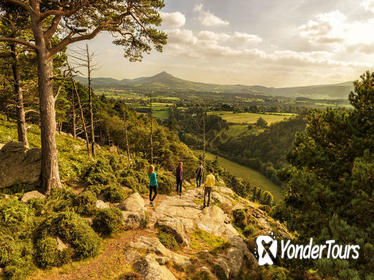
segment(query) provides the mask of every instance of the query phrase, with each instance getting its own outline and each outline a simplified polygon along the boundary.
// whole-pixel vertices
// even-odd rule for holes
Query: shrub
[[[247,224],[246,219],[246,213],[244,209],[237,209],[233,211],[234,223],[234,224],[242,229],[245,228],[246,224]]]
[[[219,280],[228,280],[228,279],[224,270],[221,266],[217,265],[214,265],[213,270],[214,274],[216,275]]]
[[[114,172],[110,164],[107,163],[100,159],[89,168],[84,177],[87,183],[93,185],[101,184],[106,185],[116,182],[116,178],[114,174]]]
[[[35,256],[35,260],[38,266],[42,268],[56,267],[61,265],[70,261],[68,249],[60,250],[59,251],[57,239],[52,237],[48,236],[38,240],[35,245],[36,251]]]
[[[0,199],[0,233],[4,234],[8,234],[14,237],[24,232],[27,236],[30,232],[30,228],[32,229],[33,212],[28,205],[22,202],[9,198],[7,199]]]
[[[260,200],[260,204],[261,203],[265,205],[271,206],[273,204],[274,198],[273,200],[273,196],[270,192],[266,191],[265,192],[264,191]]]
[[[53,189],[50,197],[48,198],[47,205],[51,207],[55,212],[59,212],[70,211],[74,207],[76,196],[72,189],[68,187],[62,187],[64,188],[59,188]]]
[[[158,233],[158,237],[161,243],[167,248],[173,250],[177,250],[179,247],[178,243],[175,239],[173,235],[167,232],[163,231],[160,230]]]
[[[14,263],[15,259],[20,256],[19,248],[14,240],[11,236],[7,235],[0,235],[0,267],[3,267],[11,263]]]
[[[76,212],[82,215],[91,216],[95,214],[97,197],[96,196],[93,192],[89,191],[85,191],[80,194],[77,197],[75,205],[76,205]]]
[[[256,231],[256,229],[254,225],[250,224],[248,224],[243,230],[243,234],[247,237],[253,235]]]
[[[61,213],[54,213],[48,216],[39,226],[36,231],[36,243],[40,239],[46,238],[48,236],[58,236],[64,242],[69,244],[73,249],[73,259],[78,260],[90,257],[97,256],[101,242],[100,238],[88,224],[88,222],[77,214],[73,212],[63,212]]]
[[[123,224],[123,219],[122,212],[117,208],[109,208],[105,209],[102,209],[98,211],[93,221],[92,225],[96,232],[100,233],[101,235],[108,236],[112,234],[114,232],[118,231]]]
[[[123,201],[126,197],[126,194],[122,187],[115,185],[111,185],[102,190],[102,194],[104,195],[105,200],[109,201],[110,202],[115,203]]]

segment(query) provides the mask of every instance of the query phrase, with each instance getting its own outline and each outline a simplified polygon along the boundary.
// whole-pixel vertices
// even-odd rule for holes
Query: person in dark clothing
[[[179,195],[183,194],[182,193],[182,189],[183,173],[183,163],[181,162],[180,161],[176,170],[176,181],[177,185],[176,190]]]
[[[152,164],[149,168],[148,173],[150,181],[150,191],[149,195],[150,205],[152,206],[154,205],[153,202],[155,199],[157,195],[157,186],[158,188],[157,176],[155,172],[155,169],[153,165]],[[153,192],[153,197],[152,195]]]
[[[196,176],[196,184],[198,188],[201,186],[202,180],[204,173],[204,168],[201,162],[200,162],[199,166],[196,170],[195,172]]]

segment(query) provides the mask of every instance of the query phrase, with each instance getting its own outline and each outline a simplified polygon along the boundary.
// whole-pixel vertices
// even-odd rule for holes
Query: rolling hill
[[[93,87],[97,89],[105,89],[128,90],[144,93],[152,91],[179,93],[193,93],[204,92],[230,94],[240,94],[272,96],[297,97],[303,97],[315,99],[347,99],[348,94],[353,88],[352,82],[348,82],[337,84],[320,85],[300,87],[276,88],[260,86],[232,85],[225,85],[202,83],[185,80],[176,77],[166,72],[162,72],[151,77],[142,77],[134,79],[127,79],[119,80],[111,78],[94,78],[92,82]],[[82,77],[75,78],[83,84],[87,84],[87,79]]]

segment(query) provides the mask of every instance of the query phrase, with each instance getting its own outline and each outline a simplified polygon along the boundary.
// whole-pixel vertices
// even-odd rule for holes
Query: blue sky
[[[112,39],[109,34],[102,34],[87,43],[95,53],[99,69],[95,72],[96,77],[133,78],[141,76],[151,76],[162,71],[166,71],[180,78],[209,83],[260,85],[281,87],[344,82],[356,79],[366,70],[372,70],[374,62],[374,0],[340,0],[336,1],[316,0],[235,0],[231,1],[223,0],[166,0],[166,6],[160,13],[164,20],[161,28],[168,33],[169,41],[163,53],[152,52],[139,63],[130,63],[123,57],[121,48],[111,45]],[[72,49],[79,47],[81,43],[73,45]]]

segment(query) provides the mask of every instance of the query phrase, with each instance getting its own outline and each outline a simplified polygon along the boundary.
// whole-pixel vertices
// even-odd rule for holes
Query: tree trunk
[[[150,95],[150,161],[152,165],[153,163],[153,132],[153,116],[152,99],[152,95]]]
[[[23,143],[27,148],[28,146],[27,131],[26,127],[25,112],[24,107],[23,94],[20,83],[20,73],[18,63],[18,54],[16,49],[16,45],[12,43],[10,46],[11,51],[11,55],[13,59],[12,64],[12,69],[14,81],[14,89],[17,102],[17,125],[18,137],[18,141]]]
[[[82,123],[84,131],[86,141],[86,145],[88,156],[90,156],[89,138],[85,121],[83,109],[80,99],[79,93],[77,89],[76,83],[75,82],[73,78],[72,81],[72,82],[75,94],[76,94],[78,104],[80,111],[80,116]]]
[[[76,114],[75,99],[75,95],[74,91],[75,91],[74,89],[71,97],[71,101],[72,117],[72,122],[73,120],[72,127],[73,125],[72,130],[73,138],[76,139],[77,137],[76,132],[77,128],[76,121]]]
[[[92,156],[95,157],[96,157],[95,148],[95,136],[94,123],[93,104],[93,93],[91,85],[91,66],[90,55],[87,43],[86,45],[87,64],[88,74],[88,80],[89,100],[89,110],[90,114],[91,134],[91,142]]]
[[[128,160],[130,161],[130,151],[128,139],[127,121],[126,113],[125,111],[123,114],[124,123],[125,135],[126,148]]]
[[[41,188],[47,195],[51,194],[51,189],[61,187],[59,172],[57,151],[56,138],[56,123],[55,100],[53,93],[53,84],[52,80],[53,74],[53,61],[48,52],[42,28],[42,23],[36,15],[32,14],[32,27],[36,44],[38,48],[37,54],[38,72],[38,85],[40,105],[41,135],[41,146],[42,150],[41,163]],[[40,12],[39,1],[32,1],[33,10]]]

